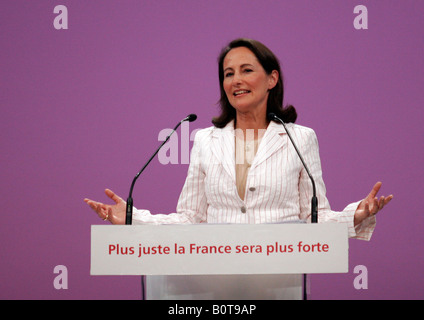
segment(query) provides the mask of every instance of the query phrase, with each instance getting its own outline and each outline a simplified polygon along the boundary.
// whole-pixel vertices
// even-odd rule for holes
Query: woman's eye
[[[226,73],[225,76],[226,78],[231,76],[234,74],[230,72]]]
[[[254,71],[251,69],[245,69],[244,71],[247,73]]]

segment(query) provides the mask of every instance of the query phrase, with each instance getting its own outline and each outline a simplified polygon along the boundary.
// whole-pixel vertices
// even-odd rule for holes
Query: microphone
[[[312,183],[313,192],[313,196],[311,200],[311,222],[313,223],[317,223],[318,221],[318,201],[316,195],[316,189],[314,180],[310,172],[299,151],[289,132],[286,127],[285,122],[284,124],[283,120],[278,117],[273,113],[269,113],[268,116],[270,120],[278,121],[279,122],[283,125],[285,130],[301,161]]]
[[[181,125],[181,122],[187,121],[192,122],[196,120],[197,119],[197,115],[195,114],[189,114],[186,118],[181,121],[180,123]]]
[[[129,197],[127,198],[126,211],[126,219],[125,224],[127,225],[131,225],[132,223],[133,203],[132,194],[135,182],[147,166],[163,146],[170,138],[171,136],[182,123],[186,121],[192,122],[196,120],[198,115],[194,114],[189,114],[188,116],[180,121],[166,138],[163,142],[147,162],[142,168],[136,175],[133,180],[130,188]]]

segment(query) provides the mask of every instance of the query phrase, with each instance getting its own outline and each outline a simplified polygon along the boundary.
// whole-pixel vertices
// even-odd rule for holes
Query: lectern
[[[92,226],[91,235],[91,275],[146,275],[145,291],[147,299],[274,299],[303,299],[303,274],[318,273],[348,273],[348,243],[347,228],[344,224],[331,223],[305,224],[266,224],[254,225],[232,224],[160,225],[108,225]]]

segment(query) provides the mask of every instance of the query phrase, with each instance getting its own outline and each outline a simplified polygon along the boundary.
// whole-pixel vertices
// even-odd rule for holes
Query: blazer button
[[[256,188],[255,187],[251,187],[250,186],[249,191],[253,191],[251,192],[256,191]]]
[[[242,206],[241,209],[241,210],[242,213],[246,213],[247,209],[246,211],[246,207]]]

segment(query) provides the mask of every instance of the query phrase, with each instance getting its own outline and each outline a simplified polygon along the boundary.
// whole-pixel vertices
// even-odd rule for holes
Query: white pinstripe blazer
[[[270,123],[263,137],[248,173],[244,201],[237,193],[235,170],[235,148],[234,123],[230,122],[224,129],[211,127],[197,131],[194,142],[187,177],[177,205],[177,213],[152,215],[148,210],[139,210],[134,207],[133,224],[205,223],[273,223],[304,220],[310,221],[312,190],[311,182],[283,126],[274,122]],[[306,127],[290,123],[287,126],[315,181],[318,201],[319,222],[335,222],[347,224],[350,237],[369,240],[375,227],[375,217],[369,218],[355,228],[353,223],[354,213],[360,201],[350,204],[341,212],[332,211],[326,196],[326,191],[322,176],[318,142],[314,131]]]

